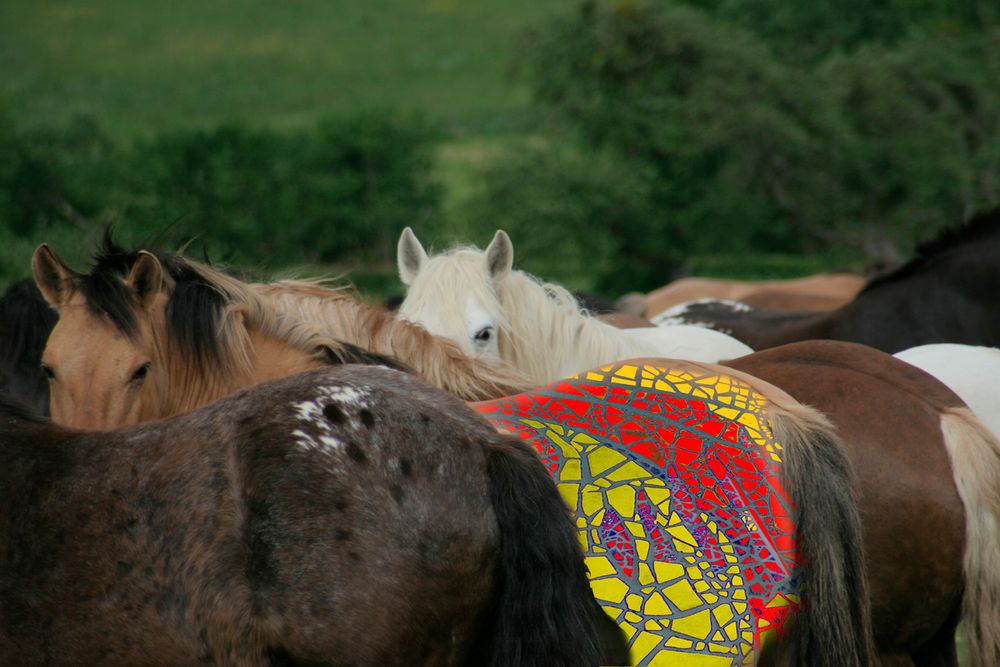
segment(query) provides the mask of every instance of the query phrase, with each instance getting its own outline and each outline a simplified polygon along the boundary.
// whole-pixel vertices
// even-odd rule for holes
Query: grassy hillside
[[[40,0],[0,3],[0,98],[10,106],[19,124],[56,124],[82,112],[99,118],[113,134],[126,137],[177,126],[208,125],[232,119],[283,127],[301,126],[331,112],[377,107],[423,111],[457,133],[503,131],[519,124],[527,93],[507,76],[519,35],[552,11],[572,6],[570,0],[482,0],[472,3],[455,0],[291,0],[283,3],[264,0],[179,0],[136,3],[123,0]]]
[[[18,128],[61,126],[82,113],[96,118],[103,131],[120,140],[154,136],[177,128],[214,127],[226,120],[280,129],[311,127],[319,117],[374,108],[423,113],[446,130],[435,167],[444,192],[442,212],[456,238],[486,244],[493,230],[469,230],[460,203],[481,184],[475,171],[503,152],[510,142],[533,132],[527,88],[511,74],[521,35],[551,15],[572,12],[578,0],[369,0],[349,2],[342,0],[244,0],[128,2],[124,0],[37,0],[33,2],[0,1],[0,112],[10,111]],[[830,262],[809,258],[781,258],[748,268],[743,256],[692,261],[691,268],[700,273],[763,277],[797,275],[823,269]],[[364,287],[378,294],[396,289],[385,267],[339,266]],[[1,250],[0,262],[25,274],[30,251],[39,239],[29,238]],[[439,249],[448,239],[426,239]],[[63,252],[86,252],[82,247]]]

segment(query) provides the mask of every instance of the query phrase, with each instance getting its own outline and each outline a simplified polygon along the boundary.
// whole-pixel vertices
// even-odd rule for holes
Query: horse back
[[[953,592],[961,589],[965,512],[951,474],[951,465],[942,430],[942,418],[950,408],[962,405],[957,396],[931,376],[880,351],[858,344],[833,341],[804,341],[766,350],[724,363],[779,386],[799,401],[820,410],[835,424],[857,479],[874,606],[873,621],[879,646],[914,646],[948,622],[957,601]],[[898,558],[904,543],[907,555],[905,562]]]
[[[462,651],[493,591],[492,569],[497,527],[487,497],[483,457],[473,443],[496,434],[479,420],[452,416],[466,407],[447,396],[405,401],[424,391],[419,383],[402,375],[375,368],[371,377],[354,367],[350,383],[336,369],[291,378],[227,399],[180,418],[122,432],[74,434],[23,421],[0,432],[0,467],[4,500],[0,514],[0,662],[107,664],[189,664],[197,662],[256,665],[278,661],[326,664],[331,656],[349,656],[357,664],[430,664],[451,662]]]

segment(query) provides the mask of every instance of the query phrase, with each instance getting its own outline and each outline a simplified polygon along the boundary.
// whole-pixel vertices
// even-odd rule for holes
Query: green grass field
[[[457,136],[510,131],[523,125],[528,92],[509,75],[519,36],[554,11],[570,9],[574,3],[566,0],[481,0],[473,3],[450,0],[295,0],[288,2],[233,0],[132,3],[124,0],[41,1],[0,3],[0,97],[10,106],[19,124],[59,124],[82,112],[99,118],[113,135],[128,137],[174,127],[207,126],[229,119],[280,127],[303,126],[326,114],[369,108],[388,108],[419,111],[438,119]]]
[[[471,188],[471,170],[511,138],[531,131],[528,90],[511,74],[521,35],[554,12],[572,10],[574,0],[481,0],[471,3],[454,0],[296,0],[280,3],[257,0],[223,0],[209,3],[181,0],[137,4],[120,0],[0,2],[0,109],[11,113],[18,127],[59,126],[81,114],[93,116],[113,138],[126,141],[180,128],[211,127],[227,121],[284,129],[308,127],[324,116],[375,109],[422,114],[445,129],[436,169],[445,187],[445,210],[450,212]]]
[[[92,115],[112,138],[127,141],[181,128],[212,127],[227,121],[283,129],[307,127],[326,115],[372,109],[422,113],[446,130],[435,168],[444,187],[443,214],[460,231],[459,204],[476,186],[476,169],[503,151],[507,144],[535,131],[527,86],[513,74],[521,36],[551,15],[574,11],[577,0],[368,0],[360,3],[341,0],[218,0],[209,3],[186,0],[135,3],[124,0],[39,0],[0,3],[0,110],[11,113],[17,127],[60,126],[79,114]],[[733,267],[733,258],[709,258],[692,266],[700,273],[723,276],[762,277],[798,275],[827,268],[815,258],[794,258],[760,267]],[[26,248],[3,252],[18,266],[25,266]],[[368,267],[345,267],[360,284]],[[384,281],[379,277],[371,287],[376,292]]]

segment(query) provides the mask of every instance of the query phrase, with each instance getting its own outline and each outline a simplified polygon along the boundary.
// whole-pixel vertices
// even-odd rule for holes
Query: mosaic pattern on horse
[[[479,405],[478,409],[496,425],[517,434],[537,447],[576,518],[596,598],[628,635],[634,665],[737,665],[752,662],[763,641],[767,641],[797,606],[797,570],[791,504],[780,484],[781,447],[771,436],[763,412],[767,400],[736,379],[717,375],[695,376],[691,372],[648,366],[617,364],[561,381],[539,390]]]

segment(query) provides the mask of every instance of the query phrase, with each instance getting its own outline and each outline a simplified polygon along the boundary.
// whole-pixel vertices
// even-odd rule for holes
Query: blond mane
[[[222,296],[226,306],[218,322],[219,352],[226,357],[219,361],[236,374],[247,377],[253,375],[252,349],[248,328],[253,329],[320,358],[323,350],[339,351],[345,342],[375,353],[393,356],[409,366],[428,382],[467,400],[485,400],[524,391],[534,386],[525,376],[508,367],[469,358],[449,340],[432,335],[419,326],[395,318],[392,313],[359,300],[348,289],[332,287],[319,280],[282,280],[263,283],[245,283],[224,272],[202,263],[184,258],[186,265]]]
[[[522,392],[533,386],[529,379],[512,368],[467,357],[452,341],[431,334],[418,325],[396,318],[388,310],[368,304],[353,297],[347,291],[329,288],[315,282],[284,280],[271,283],[260,283],[250,286],[266,303],[280,335],[286,340],[333,347],[343,341],[376,353],[393,356],[412,368],[427,381],[466,400],[483,400]]]

